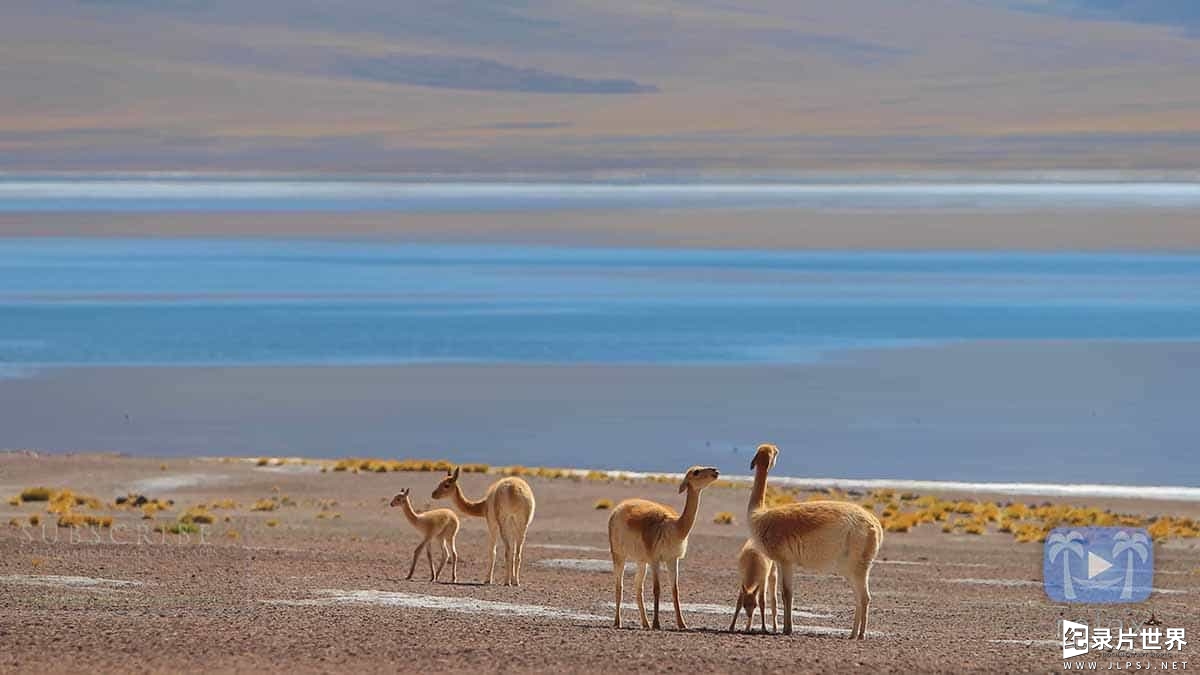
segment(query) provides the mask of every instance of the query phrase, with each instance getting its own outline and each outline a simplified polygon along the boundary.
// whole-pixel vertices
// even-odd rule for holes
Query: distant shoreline
[[[477,213],[315,212],[238,212],[183,213],[166,211],[133,213],[89,212],[32,213],[0,212],[0,237],[43,238],[83,237],[228,238],[296,238],[381,240],[418,243],[539,244],[596,247],[794,250],[825,250],[1081,252],[1200,252],[1200,228],[1195,228],[1196,208],[1087,208],[1056,209],[1044,208],[1006,211],[936,210],[835,210],[773,208],[510,211]]]

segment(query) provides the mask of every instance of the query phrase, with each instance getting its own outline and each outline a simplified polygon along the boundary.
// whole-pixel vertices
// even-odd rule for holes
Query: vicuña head
[[[460,474],[461,467],[456,467],[452,470],[448,470],[447,474],[434,490],[431,497],[438,500],[452,495],[456,488]]]
[[[754,457],[751,462],[750,467],[754,471],[763,465],[765,472],[774,468],[779,451],[775,445],[769,444],[761,444],[758,447]]]
[[[408,488],[402,488],[399,493],[394,496],[390,503],[390,507],[397,507],[408,500],[410,492]]]
[[[711,467],[693,466],[687,470],[678,491],[681,494],[691,488],[697,491],[702,490],[713,482],[719,478],[719,471],[715,468]]]

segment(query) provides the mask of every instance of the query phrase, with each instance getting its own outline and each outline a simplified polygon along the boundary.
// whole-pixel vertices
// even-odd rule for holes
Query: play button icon
[[[1090,551],[1087,556],[1087,571],[1088,579],[1091,579],[1104,572],[1112,567],[1112,563]]]

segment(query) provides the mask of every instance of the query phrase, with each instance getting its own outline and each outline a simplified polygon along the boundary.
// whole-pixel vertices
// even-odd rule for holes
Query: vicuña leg
[[[442,556],[436,570],[434,581],[438,580],[450,556],[449,551],[448,543],[446,539],[441,539],[441,546]]]
[[[741,586],[739,582],[736,593],[737,597],[733,617],[729,628],[729,632],[734,632],[736,629],[736,625],[743,607],[743,594]]]
[[[672,585],[673,604],[675,613],[677,628],[685,631],[687,627],[684,621],[680,606],[679,593],[679,561],[677,558],[669,568]]]
[[[784,620],[783,634],[791,634],[793,629],[792,622],[793,586],[793,568],[790,566],[780,565],[779,573],[780,577],[779,582],[781,587],[783,604]]]
[[[429,566],[430,580],[432,582],[436,580],[436,575],[432,552],[432,547],[427,541],[425,548],[427,558]]]
[[[513,583],[514,578],[515,546],[511,529],[511,525],[502,524],[500,532],[504,543],[505,551],[506,577],[504,585],[510,587]]]
[[[520,586],[520,575],[522,563],[523,551],[525,543],[527,531],[527,524],[521,524],[516,540],[516,555],[515,566],[514,585]]]
[[[661,596],[661,582],[660,565],[656,560],[652,565],[652,575],[653,597],[654,600],[652,628],[657,630],[661,628],[659,617],[660,602]]]
[[[869,568],[864,567],[850,580],[856,597],[856,604],[854,624],[849,639],[863,639],[865,636],[870,599],[869,584]]]
[[[421,553],[422,549],[426,547],[428,543],[428,538],[419,544],[414,551],[412,563],[408,575],[406,576],[406,580],[411,580],[415,571],[415,567]]]
[[[457,583],[457,565],[459,557],[456,548],[456,539],[450,539],[450,549],[452,557],[451,562],[452,566],[451,570],[452,574],[452,583]]]
[[[647,618],[644,602],[644,583],[647,570],[647,563],[639,562],[635,578],[637,603],[642,627],[649,628],[650,624]]]
[[[765,624],[766,614],[765,589],[767,584],[765,580],[760,584],[757,591],[758,595],[758,602],[760,614],[762,632],[766,634],[766,622]]]
[[[615,590],[615,610],[614,627],[621,628],[621,610],[623,590],[623,582],[624,560],[615,556],[612,560]]]
[[[772,616],[772,632],[779,632],[778,618],[777,597],[777,588],[779,576],[779,567],[775,565],[768,575],[766,583],[771,606]]]
[[[493,523],[489,519],[489,561],[487,578],[486,583],[490,585],[494,582],[494,567],[496,559],[497,547],[499,543],[499,535],[498,526]]]

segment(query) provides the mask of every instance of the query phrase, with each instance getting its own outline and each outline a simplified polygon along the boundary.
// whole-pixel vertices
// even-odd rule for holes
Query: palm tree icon
[[[1084,554],[1082,543],[1085,539],[1079,531],[1072,531],[1065,535],[1057,532],[1052,534],[1047,538],[1046,542],[1049,547],[1049,558],[1052,563],[1062,555],[1064,598],[1072,600],[1076,598],[1070,571],[1070,553],[1082,558]]]
[[[1113,536],[1114,543],[1112,554],[1114,558],[1122,553],[1127,553],[1124,585],[1120,597],[1122,599],[1132,599],[1134,564],[1133,557],[1135,552],[1143,563],[1147,560],[1149,553],[1149,547],[1150,543],[1146,535],[1140,532],[1135,532],[1131,535],[1128,531],[1122,531]]]

